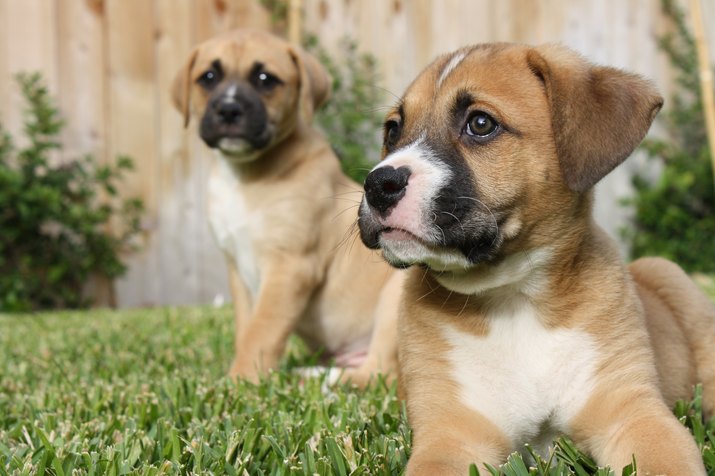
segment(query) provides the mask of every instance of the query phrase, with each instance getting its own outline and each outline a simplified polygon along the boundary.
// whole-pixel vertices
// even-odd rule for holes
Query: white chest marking
[[[259,211],[249,209],[246,203],[239,178],[234,168],[223,159],[219,158],[215,168],[212,172],[209,181],[209,219],[211,227],[220,247],[235,263],[241,277],[253,296],[257,295],[260,282],[260,270],[256,261],[254,251],[255,244],[263,232],[263,218]]]
[[[482,337],[466,334],[449,325],[443,328],[444,336],[452,347],[448,354],[453,379],[459,385],[461,402],[467,407],[483,415],[501,429],[514,445],[521,445],[543,436],[540,431],[547,427],[557,431],[568,431],[568,424],[583,406],[592,392],[598,356],[597,346],[589,335],[581,331],[564,329],[546,329],[540,322],[534,308],[529,304],[524,303],[517,305],[509,305],[490,316],[489,335]]]

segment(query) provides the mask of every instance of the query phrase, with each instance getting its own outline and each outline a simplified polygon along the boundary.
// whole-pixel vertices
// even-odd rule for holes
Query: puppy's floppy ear
[[[190,119],[190,97],[192,86],[192,74],[194,65],[198,56],[199,51],[197,47],[191,53],[184,67],[179,70],[173,81],[171,90],[173,103],[178,110],[182,113],[184,120],[184,127],[188,127]]]
[[[299,101],[299,106],[304,119],[309,124],[312,120],[314,112],[326,102],[330,95],[332,79],[326,70],[315,57],[296,46],[289,46],[289,52],[298,69],[300,79],[299,92],[300,96]]]
[[[592,65],[575,52],[558,45],[543,45],[527,52],[527,62],[532,71],[543,80],[550,108],[553,132],[560,164],[565,181],[569,188],[577,192],[585,192],[626,159],[645,136],[655,116],[662,106],[663,100],[651,82],[636,75],[613,68]]]

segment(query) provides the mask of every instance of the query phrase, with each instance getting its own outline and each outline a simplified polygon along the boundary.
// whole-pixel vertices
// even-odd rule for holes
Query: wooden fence
[[[101,162],[113,161],[118,153],[133,156],[137,169],[125,185],[124,193],[141,196],[147,207],[140,252],[127,256],[130,272],[116,283],[117,304],[128,306],[210,302],[218,296],[228,297],[225,264],[210,235],[205,214],[205,149],[192,131],[185,132],[168,96],[169,85],[194,44],[228,28],[245,25],[269,27],[273,19],[255,0],[0,0],[0,122],[14,134],[21,130],[21,103],[13,76],[17,71],[42,71],[68,122],[64,135],[65,149],[57,160],[67,160],[90,152]],[[592,60],[627,68],[653,78],[663,91],[669,91],[672,73],[665,58],[658,52],[653,38],[667,27],[656,0],[397,0],[304,0],[304,30],[316,34],[322,45],[330,51],[346,36],[354,39],[362,50],[374,54],[380,63],[383,88],[397,95],[435,55],[466,44],[487,41],[515,41],[533,43],[560,41],[581,51]],[[606,181],[599,191],[606,204],[598,208],[599,218],[613,230],[623,219],[623,212],[612,206],[618,196],[628,192],[628,168]],[[713,0],[703,0],[711,49],[715,53],[715,5]],[[388,94],[386,103],[395,99]]]

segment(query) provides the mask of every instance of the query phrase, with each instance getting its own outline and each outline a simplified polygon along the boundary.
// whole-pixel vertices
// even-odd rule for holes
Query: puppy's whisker
[[[429,289],[431,290],[417,299],[416,298],[415,302],[419,302],[420,301],[431,294],[433,294],[436,290],[436,288],[432,289]]]
[[[420,281],[420,284],[424,283],[424,280],[427,275],[429,271],[428,269],[424,269],[424,271],[422,277]]]
[[[491,210],[485,203],[473,197],[460,196],[456,199],[462,199],[471,200],[482,206],[490,215],[494,222],[496,232],[493,240],[490,246],[493,246],[497,239],[499,235],[499,225],[494,213]]]
[[[337,200],[349,202],[354,204],[358,207],[361,201],[349,198],[341,197],[334,197],[333,199],[337,201]]]
[[[363,194],[365,193],[361,190],[350,190],[352,191],[343,192],[331,195],[330,198],[334,198],[346,195],[355,194]]]
[[[359,238],[359,228],[357,222],[357,218],[353,225],[353,230],[354,230],[351,235],[352,237],[348,250],[348,252],[351,252],[352,250]]]
[[[438,229],[442,236],[442,244],[446,246],[447,244],[446,236],[443,229],[438,225],[435,224],[436,228]]]
[[[440,309],[443,309],[446,304],[449,300],[453,293],[453,289],[452,291],[451,288],[449,293],[440,307]]]
[[[376,85],[373,86],[373,87],[389,94],[390,95],[399,102],[400,100],[401,102],[401,97],[400,97],[390,90],[382,86]],[[388,107],[393,107],[391,106],[385,106]]]
[[[344,233],[343,236],[334,249],[333,252],[337,252],[341,248],[345,246],[351,238],[356,238],[358,229],[357,222],[357,218],[347,229]],[[348,253],[352,250],[350,246],[347,251]]]
[[[437,214],[434,212],[432,212],[433,218],[433,223],[436,228],[440,232],[442,237],[441,242],[444,245],[446,245],[446,237],[443,229],[436,223],[437,219]]]
[[[348,211],[355,210],[353,209],[359,208],[359,203],[358,203],[344,209],[340,212],[334,216],[332,217],[331,221],[335,221],[337,219],[343,214]]]
[[[439,286],[435,286],[433,287],[431,283],[428,280],[426,283],[427,285],[430,289],[431,290],[414,301],[418,302],[431,294],[432,294],[441,288]]]
[[[526,251],[523,251],[523,253],[527,260],[527,263],[529,267],[530,271],[532,271],[533,272],[535,268],[534,266],[533,259],[531,255],[531,254]]]
[[[360,110],[373,113],[375,112],[384,111],[388,111],[392,109],[392,106],[377,106],[370,108],[366,109],[362,109]]]
[[[458,224],[462,230],[463,233],[467,233],[466,232],[459,218],[452,213],[444,211],[439,212],[447,215],[450,216],[455,219],[455,220]]]
[[[464,305],[462,307],[456,317],[458,318],[464,311],[466,308],[471,295],[467,294]]]
[[[354,171],[368,171],[368,172],[372,170],[372,168],[362,167],[353,167],[349,170]]]

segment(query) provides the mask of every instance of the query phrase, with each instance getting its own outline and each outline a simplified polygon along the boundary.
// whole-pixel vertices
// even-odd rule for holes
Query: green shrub
[[[142,201],[134,198],[121,200],[117,198],[116,183],[133,164],[128,157],[119,157],[115,165],[97,166],[91,156],[63,163],[51,159],[52,152],[60,149],[59,135],[63,127],[63,121],[39,74],[18,74],[17,80],[27,105],[24,117],[24,132],[28,145],[18,150],[9,134],[0,126],[0,311],[22,311],[49,308],[74,308],[90,304],[81,291],[91,274],[113,278],[122,274],[125,268],[117,253],[139,229],[139,216],[143,209]],[[122,233],[112,234],[107,231],[111,219],[116,216],[120,218]],[[109,200],[100,200],[100,193],[105,193]]]
[[[315,54],[331,75],[333,80],[331,100],[317,113],[317,122],[326,135],[339,158],[345,173],[359,183],[363,183],[367,174],[379,159],[381,147],[381,132],[383,116],[379,109],[383,98],[381,90],[377,86],[379,79],[376,60],[372,55],[358,52],[355,42],[346,38],[341,41],[339,60],[329,54],[320,45],[315,37],[309,37],[306,43],[306,48]]]
[[[665,52],[675,69],[677,90],[671,99],[666,102],[667,108],[660,118],[667,129],[668,139],[647,139],[642,146],[652,161],[664,164],[662,174],[655,182],[644,175],[636,175],[633,180],[636,191],[634,198],[626,202],[635,208],[634,228],[624,233],[630,242],[633,256],[660,255],[676,261],[688,271],[715,272],[715,190],[710,156],[705,129],[694,40],[688,29],[683,12],[673,0],[662,0],[663,13],[673,21],[674,31],[659,38],[659,47]]]
[[[377,62],[372,54],[358,52],[355,41],[345,36],[340,42],[337,55],[332,55],[324,49],[315,35],[309,34],[304,37],[303,45],[305,49],[315,55],[331,76],[333,81],[331,97],[327,103],[316,115],[317,124],[325,133],[327,138],[340,160],[343,171],[357,182],[362,184],[367,174],[379,159],[381,148],[381,135],[383,115],[380,110],[383,97],[382,90],[376,86],[379,82]],[[270,13],[274,30],[283,30],[287,27],[289,6],[287,0],[260,0],[260,4]]]

